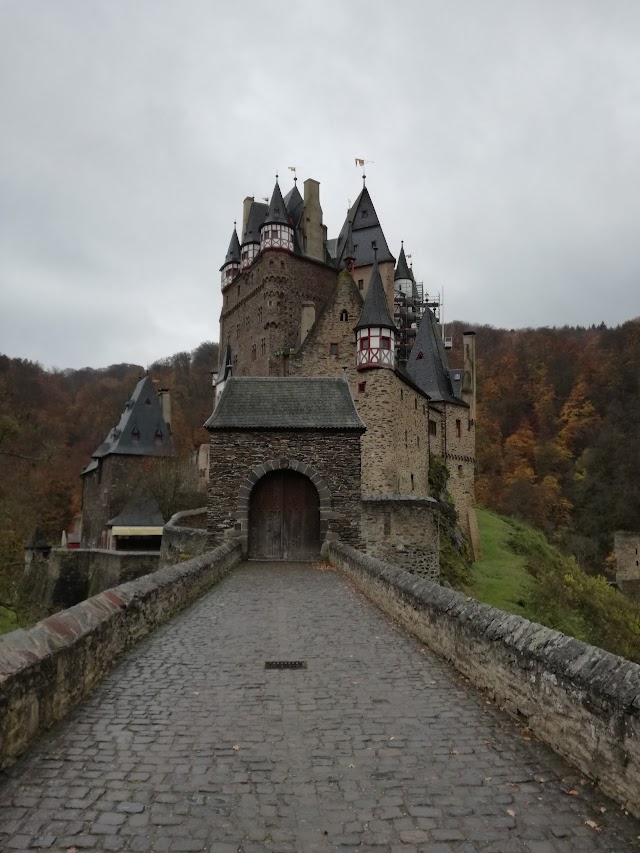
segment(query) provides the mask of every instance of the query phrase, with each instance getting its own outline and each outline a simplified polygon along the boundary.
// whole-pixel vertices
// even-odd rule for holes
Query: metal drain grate
[[[265,661],[265,669],[306,669],[308,664],[303,660],[292,660],[286,661]]]

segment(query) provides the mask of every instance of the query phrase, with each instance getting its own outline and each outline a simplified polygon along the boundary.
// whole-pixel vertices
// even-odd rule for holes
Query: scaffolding
[[[398,333],[398,342],[397,349],[399,365],[403,366],[407,363],[416,335],[418,327],[427,309],[432,310],[438,323],[440,321],[443,302],[439,293],[434,297],[425,292],[424,283],[412,281],[411,293],[404,287],[397,288],[394,293],[394,320]]]

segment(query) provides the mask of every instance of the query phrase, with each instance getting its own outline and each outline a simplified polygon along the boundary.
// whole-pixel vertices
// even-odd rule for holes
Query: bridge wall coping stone
[[[516,615],[505,612],[366,555],[342,543],[332,540],[323,547],[326,558],[349,576],[368,597],[434,651],[447,659],[465,676],[521,721],[539,738],[597,782],[603,791],[623,804],[632,813],[640,817],[640,666],[627,660]]]
[[[167,567],[108,590],[47,618],[28,629],[20,629],[0,637],[0,768],[8,766],[44,731],[86,697],[111,668],[118,658],[159,625],[193,602],[242,559],[240,542],[232,539],[212,551],[177,565]]]

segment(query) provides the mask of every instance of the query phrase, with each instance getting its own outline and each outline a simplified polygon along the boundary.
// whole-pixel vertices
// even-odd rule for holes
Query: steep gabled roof
[[[289,377],[232,377],[225,385],[216,409],[204,426],[209,430],[260,429],[320,429],[365,431],[365,427],[357,413],[347,380],[340,378]]]
[[[249,243],[260,243],[260,228],[264,221],[268,211],[268,207],[265,203],[253,201],[250,207],[249,213],[242,240],[242,245]]]
[[[363,308],[356,330],[366,327],[383,327],[396,330],[389,307],[378,266],[377,259],[374,255],[374,264]]]
[[[170,431],[164,419],[159,401],[150,377],[146,376],[139,381],[131,398],[126,404],[117,426],[112,429],[107,437],[92,454],[94,460],[111,454],[144,456],[149,455],[157,456],[172,455],[174,451],[174,446]],[[92,461],[82,473],[87,473],[96,467]]]
[[[278,182],[276,181],[269,206],[263,225],[270,224],[279,224],[290,225],[288,211],[283,198]]]
[[[426,309],[417,332],[406,367],[406,371],[413,381],[435,402],[443,401],[466,405],[455,393],[451,379],[450,370],[446,353],[435,316],[431,309]]]
[[[294,186],[284,197],[284,201],[288,215],[293,221],[294,228],[298,229],[304,210],[304,202],[296,183]]]
[[[236,228],[234,227],[227,254],[224,262],[220,269],[220,272],[227,265],[231,263],[240,263],[241,255],[241,251],[240,244]]]
[[[378,262],[396,261],[390,251],[368,190],[365,186],[349,211],[338,238],[336,257],[341,264],[343,257],[348,235],[348,223],[352,223],[353,240],[355,251],[355,267],[373,264],[375,254],[373,244],[376,245]]]
[[[164,527],[165,521],[157,501],[155,498],[146,498],[141,496],[135,495],[127,503],[121,512],[106,523],[108,527],[114,526],[127,527]]]
[[[403,244],[402,244],[400,253],[394,274],[394,281],[404,279],[413,280],[413,275],[408,265],[405,254]]]

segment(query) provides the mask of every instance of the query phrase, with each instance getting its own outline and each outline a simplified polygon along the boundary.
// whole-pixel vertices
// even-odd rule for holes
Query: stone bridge
[[[640,668],[371,560],[340,544],[329,546],[329,563],[241,563],[238,545],[230,544],[210,554],[103,593],[26,631],[0,639],[0,720],[4,769],[0,783],[0,849],[8,851],[208,851],[214,853],[332,850],[527,853],[606,851],[613,853],[640,849],[638,778]],[[266,668],[267,662],[301,662],[300,668]],[[535,735],[569,756],[572,766]]]

